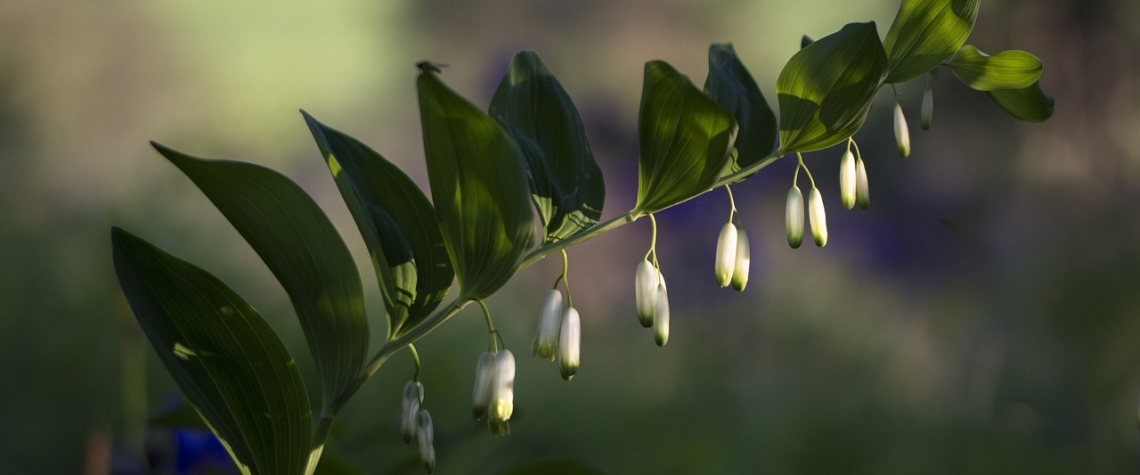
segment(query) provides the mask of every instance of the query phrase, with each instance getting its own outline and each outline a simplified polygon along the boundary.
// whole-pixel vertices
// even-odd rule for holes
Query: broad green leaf
[[[515,468],[503,473],[503,475],[601,475],[600,471],[576,461],[570,460],[548,460],[531,463]]]
[[[513,139],[493,119],[443,84],[432,69],[422,69],[417,81],[425,152],[432,196],[439,225],[460,285],[460,301],[485,299],[507,282],[514,273],[522,257],[534,244],[535,233],[523,156]]]
[[[1029,87],[1039,79],[1043,68],[1042,62],[1035,56],[1027,52],[1016,50],[1004,51],[991,56],[980,52],[973,46],[967,45],[960,48],[948,61],[953,73],[964,83],[975,90],[986,91],[1002,89],[1021,89]]]
[[[735,145],[736,155],[731,171],[734,172],[758,162],[770,154],[774,149],[777,136],[776,117],[753,78],[738,58],[731,44],[712,44],[709,51],[709,73],[704,86],[704,91],[718,103],[730,112],[737,122],[739,129]]]
[[[186,174],[214,204],[260,256],[290,296],[322,380],[322,414],[342,404],[341,399],[354,389],[368,348],[369,333],[364,309],[361,283],[351,255],[331,223],[311,198],[296,184],[278,172],[257,165],[234,161],[197,159],[154,143],[157,150]]]
[[[302,379],[292,358],[274,332],[255,310],[222,282],[204,270],[176,258],[120,228],[112,228],[113,260],[123,291],[141,327],[165,366],[185,395],[225,446],[244,474],[299,475],[304,470],[311,443],[311,411]]]
[[[935,68],[962,46],[972,30],[978,13],[979,0],[903,0],[883,43],[889,62],[889,73],[886,82],[897,83],[913,79]]]
[[[809,36],[805,34],[805,35],[802,36],[801,41],[801,49],[806,47],[815,41],[814,39],[813,39]]]
[[[1038,81],[1023,89],[1003,89],[986,92],[996,103],[1012,116],[1019,120],[1031,122],[1043,122],[1052,116],[1054,107],[1054,99],[1043,91]]]
[[[531,196],[542,220],[545,244],[571,236],[596,224],[601,214],[605,196],[605,188],[601,171],[594,160],[578,111],[562,86],[534,51],[522,51],[514,56],[507,72],[492,98],[488,113],[515,139],[526,159]]]
[[[777,90],[780,109],[780,154],[791,152],[804,152],[823,149],[841,142],[855,133],[862,125],[872,104],[874,95],[887,75],[887,60],[874,23],[849,23],[839,31],[818,40],[797,52],[784,67],[777,81]]]
[[[425,318],[437,307],[451,285],[454,275],[432,205],[416,185],[404,172],[367,146],[347,135],[324,125],[301,111],[367,244],[387,308],[391,338],[396,338]]]
[[[654,212],[691,198],[709,189],[727,168],[738,127],[730,112],[695,87],[688,78],[663,61],[651,61],[645,64],[644,80],[639,122],[640,159],[638,197],[635,211],[642,214]]]

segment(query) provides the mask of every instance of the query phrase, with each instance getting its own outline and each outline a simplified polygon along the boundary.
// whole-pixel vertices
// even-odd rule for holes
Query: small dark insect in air
[[[417,63],[416,66],[420,71],[425,72],[433,72],[438,73],[442,72],[440,68],[448,67],[447,64],[434,63],[425,60]]]

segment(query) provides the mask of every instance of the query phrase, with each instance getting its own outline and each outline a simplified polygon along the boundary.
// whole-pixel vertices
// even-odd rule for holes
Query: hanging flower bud
[[[750,264],[750,248],[746,233],[742,228],[738,232],[736,253],[734,269],[732,277],[732,286],[737,291],[743,291],[747,283]]]
[[[867,209],[869,206],[869,185],[865,166],[863,161],[860,157],[856,162],[856,201],[861,209]]]
[[[666,286],[664,276],[659,274],[659,285],[657,289],[657,295],[654,312],[654,319],[655,341],[658,346],[665,346],[668,340],[669,336],[670,312]]]
[[[403,391],[401,421],[401,431],[405,444],[410,444],[415,437],[416,421],[416,415],[419,410],[423,400],[423,386],[417,381],[412,380],[407,382]]]
[[[487,351],[481,354],[478,360],[475,379],[472,403],[473,403],[473,413],[475,420],[481,419],[486,413],[490,404],[493,390],[493,380],[495,356],[491,352]]]
[[[789,192],[786,207],[786,227],[788,242],[791,248],[798,248],[802,243],[804,227],[804,207],[802,194],[798,186],[793,185]]]
[[[543,301],[539,319],[538,333],[534,341],[532,351],[537,356],[554,361],[559,335],[560,319],[562,315],[562,293],[555,288],[547,292]]]
[[[421,461],[428,474],[432,474],[434,470],[436,461],[435,451],[433,445],[434,430],[431,416],[427,410],[421,408],[415,415],[416,433]]]
[[[894,129],[897,145],[899,155],[904,158],[908,157],[910,152],[910,143],[908,127],[905,116],[900,105],[896,102],[894,110]]]
[[[492,432],[501,435],[509,432],[509,428],[503,424],[509,420],[513,412],[513,386],[515,374],[515,361],[512,353],[505,349],[495,355],[494,370],[492,381],[492,396],[490,406],[490,415]]]
[[[822,198],[818,188],[813,187],[809,193],[809,219],[814,240],[818,247],[823,247],[826,245],[828,236],[825,210]]]
[[[716,258],[714,267],[715,275],[718,285],[723,288],[729,284],[733,274],[735,262],[735,256],[737,244],[737,229],[731,222],[727,222],[722,228],[719,235],[716,253]]]
[[[921,112],[921,128],[925,131],[930,129],[931,125],[933,109],[933,97],[931,88],[928,83],[923,96]]]
[[[639,321],[643,327],[652,327],[654,318],[653,312],[656,298],[658,283],[658,270],[647,260],[643,260],[638,266],[636,271],[635,286],[635,294],[637,314]]]
[[[853,208],[856,202],[857,188],[856,181],[856,166],[854,154],[848,149],[841,158],[839,178],[840,182],[841,200],[844,208],[849,210]]]
[[[568,307],[562,318],[558,349],[558,357],[561,376],[568,381],[575,375],[580,363],[580,351],[581,329],[579,312],[572,307]]]

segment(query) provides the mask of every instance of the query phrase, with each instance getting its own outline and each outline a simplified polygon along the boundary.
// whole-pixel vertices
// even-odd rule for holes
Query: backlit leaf
[[[890,70],[886,82],[899,83],[919,76],[935,68],[962,46],[971,32],[978,14],[979,0],[904,0],[882,44],[888,56]]]
[[[326,126],[301,111],[367,244],[387,307],[391,338],[395,338],[426,317],[437,307],[451,285],[454,275],[432,206],[424,194],[404,172],[367,146],[348,135]]]
[[[635,212],[651,213],[691,198],[709,189],[726,169],[737,130],[737,125],[730,112],[693,86],[689,79],[663,61],[649,61],[645,67],[639,126],[640,159],[638,197]]]
[[[311,410],[301,377],[292,358],[276,335],[257,312],[222,282],[204,270],[176,258],[120,228],[112,228],[112,239],[114,264],[125,295],[141,327],[167,369],[186,396],[226,447],[244,474],[299,475],[304,471],[311,443]]]
[[[601,214],[605,196],[605,188],[601,172],[594,159],[578,112],[567,93],[534,51],[523,51],[515,55],[490,104],[489,113],[516,141],[526,160],[531,197],[542,219],[545,243],[550,243],[573,235],[596,224]]]
[[[1043,68],[1042,62],[1035,56],[1027,52],[1016,50],[1004,51],[994,55],[986,55],[969,44],[959,49],[948,61],[953,73],[964,83],[975,90],[988,91],[1002,89],[1023,89],[1029,87],[1039,79]]]
[[[320,373],[322,384],[322,414],[342,404],[339,400],[355,389],[367,351],[369,335],[359,277],[350,253],[331,223],[312,199],[290,179],[268,168],[244,162],[197,159],[154,143],[157,150],[185,173],[217,207],[265,262],[289,295]]]
[[[1012,116],[1022,121],[1035,122],[1043,122],[1052,116],[1054,107],[1054,99],[1043,91],[1038,81],[1024,89],[1006,89],[987,91],[988,95],[1001,107]]]
[[[839,31],[818,40],[798,51],[785,66],[776,82],[780,111],[780,142],[779,154],[823,149],[841,142],[855,133],[862,125],[871,106],[874,95],[887,75],[887,60],[878,36],[875,23],[849,23]]]
[[[421,70],[417,82],[425,151],[433,201],[439,225],[460,285],[460,301],[485,299],[510,279],[524,254],[534,245],[534,227],[523,155],[513,139],[493,119],[443,84],[433,70]]]
[[[773,151],[777,136],[776,117],[753,78],[738,58],[731,44],[712,44],[709,51],[709,73],[704,86],[705,92],[733,115],[739,127],[735,144],[736,154],[730,171],[734,172],[760,161]]]

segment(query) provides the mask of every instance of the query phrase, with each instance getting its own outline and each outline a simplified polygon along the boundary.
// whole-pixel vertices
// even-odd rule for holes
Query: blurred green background
[[[649,223],[640,221],[570,250],[570,280],[583,321],[583,364],[572,384],[560,380],[556,366],[527,356],[543,291],[559,274],[556,258],[533,266],[488,302],[508,343],[519,357],[513,436],[494,439],[468,412],[474,365],[487,340],[482,318],[470,308],[421,342],[427,407],[436,419],[438,473],[497,473],[534,460],[568,457],[607,473],[1136,473],[1140,466],[1136,405],[1140,386],[1140,93],[1140,3],[1133,0],[985,0],[970,43],[987,52],[1023,48],[1045,61],[1041,85],[1056,98],[1056,115],[1044,124],[1019,123],[945,71],[935,84],[934,128],[926,133],[917,128],[922,78],[899,88],[912,129],[913,156],[903,161],[895,153],[887,91],[858,136],[871,180],[872,209],[844,212],[837,199],[837,149],[804,157],[823,186],[832,234],[828,248],[787,249],[782,205],[793,169],[785,159],[734,189],[753,246],[752,277],[745,293],[717,289],[711,272],[715,240],[729,209],[724,192],[715,192],[659,215],[659,248],[674,310],[669,346],[659,349],[633,315],[633,270],[648,246]],[[630,208],[636,194],[636,125],[643,62],[663,58],[701,84],[709,43],[731,41],[773,103],[775,78],[805,33],[818,38],[852,21],[876,20],[883,35],[897,8],[896,0],[827,1],[538,0],[293,2],[198,0],[135,1],[7,0],[0,2],[0,423],[0,472],[15,474],[107,473],[109,450],[119,473],[130,473],[131,449],[171,450],[172,432],[158,429],[143,437],[138,422],[178,403],[178,392],[140,336],[111,267],[109,227],[117,224],[218,275],[254,305],[282,335],[308,378],[314,369],[286,296],[263,264],[198,190],[146,144],[150,139],[198,156],[241,159],[275,167],[301,184],[325,208],[358,258],[374,328],[382,327],[382,306],[361,240],[297,109],[370,144],[426,187],[413,80],[418,59],[446,63],[442,79],[484,107],[514,51],[535,48],[577,102],[609,189],[604,219]],[[421,473],[414,450],[396,440],[400,388],[413,372],[409,357],[394,357],[345,408],[327,453],[372,473]]]

